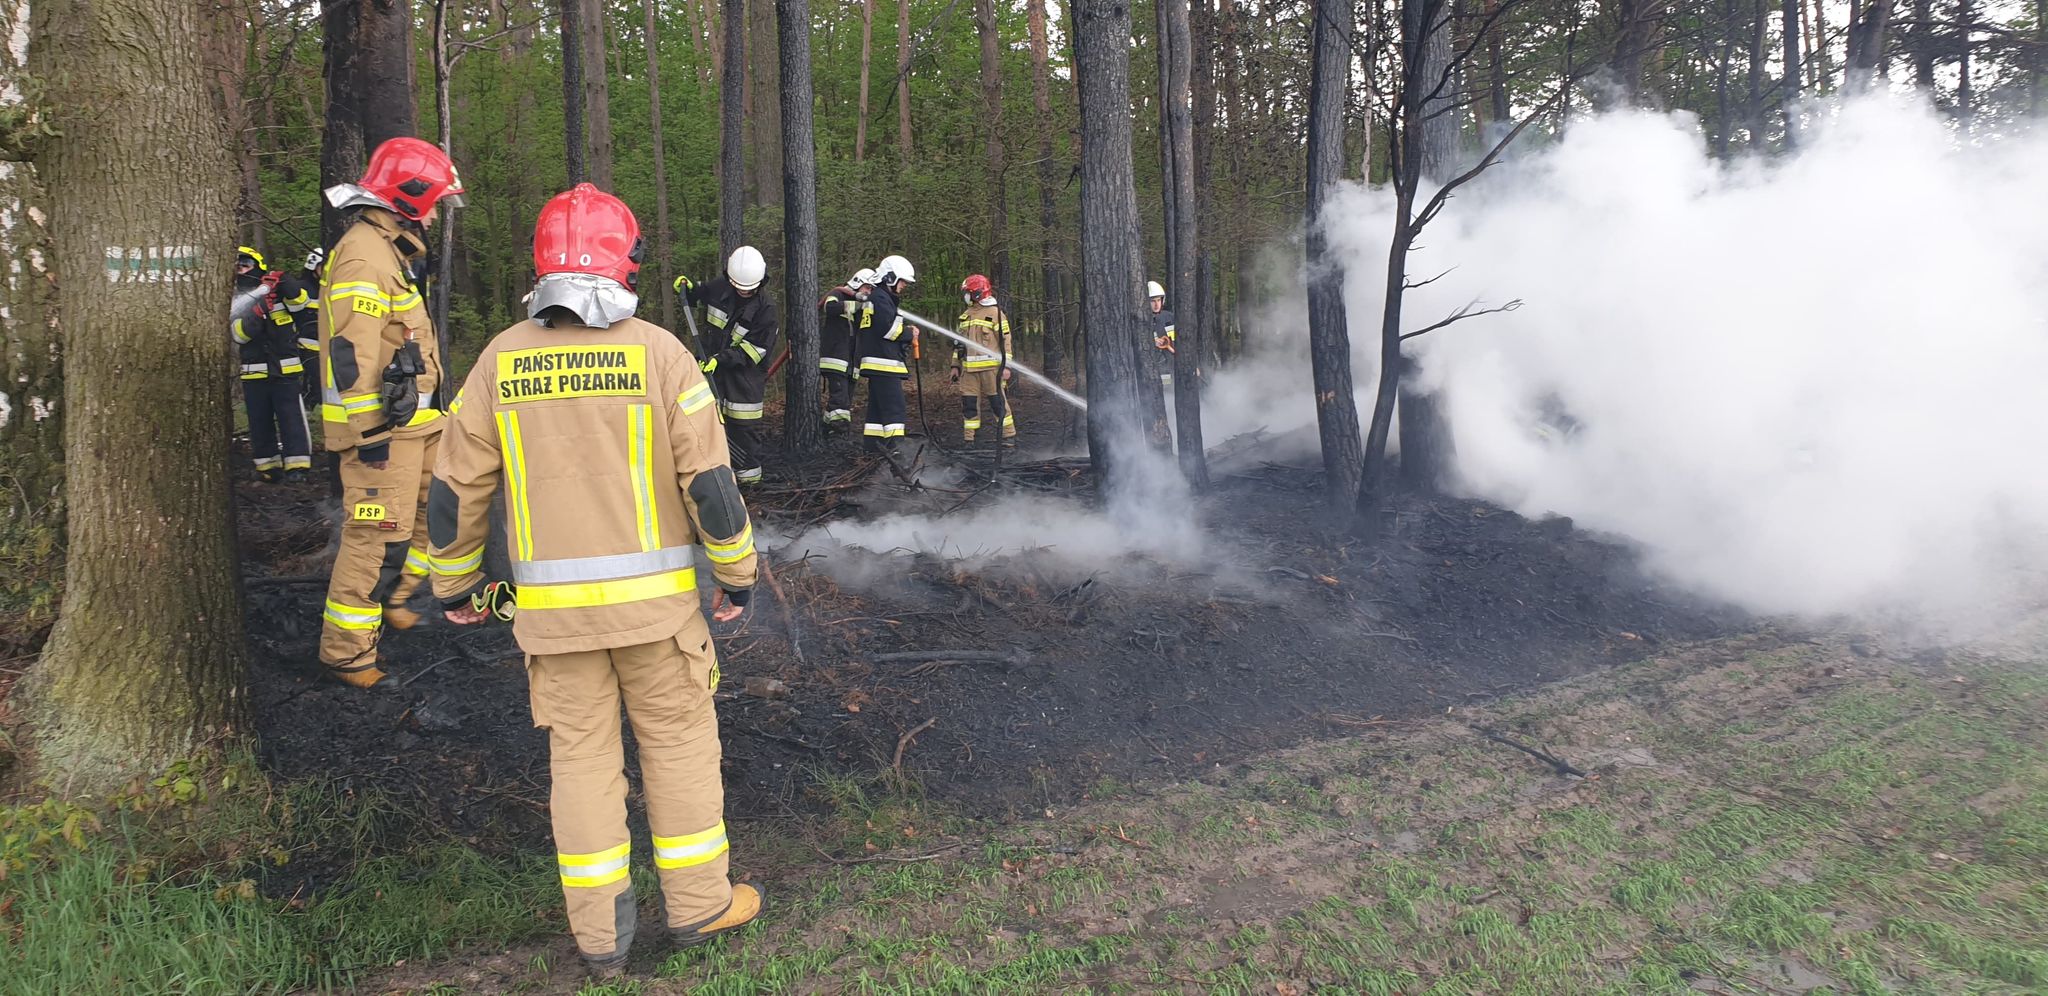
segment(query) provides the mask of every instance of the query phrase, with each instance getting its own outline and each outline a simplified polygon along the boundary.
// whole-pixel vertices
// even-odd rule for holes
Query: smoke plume
[[[1577,121],[1562,140],[1506,163],[1465,189],[1419,239],[1410,279],[1448,275],[1407,295],[1404,328],[1418,329],[1475,300],[1482,307],[1521,298],[1521,310],[1469,320],[1410,342],[1420,383],[1443,394],[1454,426],[1459,487],[1530,515],[1555,514],[1638,543],[1650,566],[1700,591],[1759,611],[1880,617],[1951,631],[2032,598],[2048,541],[2048,389],[2048,181],[2048,128],[1969,141],[1921,106],[1883,97],[1832,108],[1810,127],[1796,156],[1715,162],[1689,116],[1626,112]],[[1249,361],[1220,375],[1209,411],[1212,440],[1259,425],[1278,433],[1313,422],[1307,395],[1306,334],[1297,292],[1255,316]],[[1352,188],[1340,198],[1332,241],[1343,257],[1362,420],[1369,415],[1392,198],[1387,190]]]

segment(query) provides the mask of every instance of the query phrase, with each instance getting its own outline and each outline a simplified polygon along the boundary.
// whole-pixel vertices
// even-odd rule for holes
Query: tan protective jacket
[[[409,263],[425,254],[421,234],[404,228],[395,213],[375,207],[363,209],[326,258],[319,307],[321,410],[325,449],[335,452],[384,443],[393,435],[412,437],[440,431],[441,412],[434,409],[432,397],[443,376],[436,338],[424,299],[410,278]],[[406,340],[417,342],[427,371],[416,379],[418,409],[404,425],[391,426],[381,400],[385,370]]]
[[[486,347],[451,406],[431,489],[428,517],[436,595],[449,603],[483,586],[482,561],[492,495],[503,479],[513,577],[518,589],[514,636],[528,654],[563,654],[646,644],[672,637],[700,610],[692,544],[699,544],[721,588],[748,593],[757,574],[751,526],[732,471],[712,392],[687,348],[668,330],[630,317],[605,329],[524,321],[502,332]]]
[[[1012,334],[1007,316],[997,305],[975,305],[962,312],[959,318],[957,332],[991,352],[983,352],[956,345],[954,361],[955,368],[963,371],[993,370],[1005,365],[1012,354]]]

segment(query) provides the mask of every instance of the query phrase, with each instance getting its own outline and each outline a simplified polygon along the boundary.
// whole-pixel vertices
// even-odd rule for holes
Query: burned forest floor
[[[1272,441],[1253,436],[1217,446],[1212,493],[1105,512],[1083,459],[1062,455],[1068,424],[1048,400],[1020,390],[1021,443],[1014,451],[960,444],[956,400],[935,397],[895,468],[861,454],[857,430],[802,465],[771,465],[765,485],[749,493],[761,551],[773,574],[745,619],[714,631],[724,676],[719,705],[730,815],[740,820],[803,816],[829,809],[831,783],[888,776],[965,812],[994,817],[1034,814],[1082,799],[1100,786],[1182,775],[1372,724],[1434,713],[1640,658],[1662,645],[1723,635],[1746,624],[1739,614],[1688,599],[1637,572],[1630,552],[1557,521],[1535,522],[1473,500],[1396,497],[1386,535],[1370,543],[1322,512],[1318,473],[1261,459]],[[333,509],[318,485],[290,489],[245,483],[240,487],[263,761],[277,776],[331,778],[417,806],[462,837],[540,844],[546,834],[547,756],[544,736],[529,725],[524,672],[507,629],[457,630],[432,620],[409,632],[387,632],[382,651],[403,692],[374,698],[319,681],[315,651]]]

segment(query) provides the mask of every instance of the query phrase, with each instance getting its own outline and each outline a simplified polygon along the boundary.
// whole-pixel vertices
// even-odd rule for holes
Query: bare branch
[[[1409,289],[1413,289],[1426,286],[1441,279],[1457,269],[1455,265],[1433,277],[1417,282],[1408,282],[1404,284],[1404,290]]]
[[[1514,299],[1500,306],[1474,310],[1478,302],[1476,298],[1442,320],[1419,330],[1402,334],[1399,339],[1405,341],[1448,326],[1465,319],[1496,313],[1511,312],[1519,309],[1523,303],[1520,299]]]

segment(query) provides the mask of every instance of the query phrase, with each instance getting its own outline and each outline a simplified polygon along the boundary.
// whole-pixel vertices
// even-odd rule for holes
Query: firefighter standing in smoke
[[[411,274],[426,252],[425,231],[437,218],[440,206],[460,207],[463,188],[450,158],[435,145],[413,138],[394,138],[377,147],[359,184],[340,184],[325,192],[335,208],[350,212],[347,227],[325,262],[319,313],[324,446],[339,455],[344,521],[326,600],[320,656],[330,675],[359,688],[377,687],[386,676],[379,666],[377,643],[383,624],[409,629],[419,617],[403,606],[428,575],[425,492],[443,422],[436,395],[444,378],[431,319]]]
[[[727,622],[743,612],[757,571],[751,528],[735,479],[710,386],[677,336],[635,316],[640,246],[638,223],[620,200],[583,183],[545,205],[534,236],[536,286],[527,303],[532,319],[504,330],[486,347],[456,400],[434,478],[430,512],[436,586],[452,622],[467,624],[507,615],[516,597],[514,635],[527,656],[534,724],[549,731],[552,785],[550,812],[570,924],[582,955],[603,974],[622,968],[636,930],[619,708],[624,700],[639,745],[650,829],[669,932],[687,945],[753,921],[764,901],[757,886],[730,884],[714,697],[719,671],[697,592],[691,544],[700,544],[718,585],[713,617]],[[503,478],[516,593],[480,574],[492,495]]]
[[[907,412],[904,384],[909,375],[914,333],[908,335],[899,312],[899,301],[916,279],[911,262],[898,254],[885,257],[875,268],[878,280],[855,322],[859,375],[869,382],[864,427],[864,446],[868,451],[894,455],[898,440],[905,436]]]
[[[1171,381],[1177,334],[1175,317],[1172,311],[1165,309],[1165,289],[1157,281],[1147,281],[1148,305],[1153,319],[1155,335],[1154,340],[1153,367],[1163,385],[1169,385]]]
[[[766,446],[766,433],[763,425],[767,362],[777,342],[778,326],[775,306],[759,289],[765,277],[765,260],[756,248],[742,245],[729,256],[724,280],[707,281],[702,287],[685,275],[677,277],[673,286],[686,309],[702,303],[711,329],[702,345],[711,355],[702,362],[702,372],[714,380],[720,409],[725,420],[732,465],[741,484],[758,484],[763,476],[762,461]]]
[[[850,427],[855,333],[855,324],[877,278],[873,270],[862,267],[843,285],[828,293],[820,303],[821,323],[821,345],[819,366],[827,391],[825,423],[828,428],[837,429]]]
[[[309,306],[310,294],[298,280],[268,270],[260,252],[242,245],[237,254],[230,332],[238,351],[239,375],[248,422],[254,467],[266,482],[299,482],[311,468],[311,442],[300,388],[305,364],[298,350],[299,340],[317,335],[317,320]]]
[[[987,351],[969,349],[964,345],[955,345],[951,379],[961,384],[961,399],[964,420],[963,441],[972,443],[983,424],[980,409],[981,398],[987,398],[990,417],[1001,421],[1001,446],[1013,446],[1017,431],[1006,393],[1011,374],[1009,363],[1012,353],[1012,336],[1007,316],[997,304],[989,278],[980,273],[968,277],[961,286],[964,299],[969,306],[959,317],[957,331]]]

